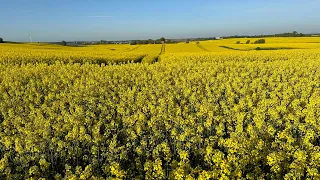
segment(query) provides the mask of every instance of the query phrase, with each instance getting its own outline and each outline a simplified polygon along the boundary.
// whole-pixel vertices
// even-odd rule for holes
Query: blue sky
[[[169,38],[198,37],[206,37],[232,35],[242,35],[271,34],[281,32],[287,32],[295,30],[299,32],[310,33],[320,32],[320,0],[247,0],[226,0],[222,1],[212,0],[111,0],[36,0],[0,0],[0,36],[6,40],[19,41],[29,41],[29,34],[32,34],[34,41],[91,40],[115,40],[159,38],[162,36]]]

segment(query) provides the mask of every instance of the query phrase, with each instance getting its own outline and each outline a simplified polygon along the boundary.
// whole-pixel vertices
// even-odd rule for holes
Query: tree
[[[236,44],[240,44],[240,41],[237,41]]]
[[[298,32],[297,31],[293,31],[293,35],[294,37],[297,36]]]
[[[130,45],[137,45],[137,41],[132,41],[131,40]]]
[[[155,40],[155,44],[161,44],[161,40],[160,39],[156,39],[158,40]]]
[[[266,40],[265,42],[265,39],[261,39],[257,40],[253,43],[256,44],[265,44]]]
[[[247,39],[246,44],[250,44],[250,40],[248,40]]]
[[[166,39],[163,37],[161,37],[160,40],[162,43],[166,43],[165,42]]]
[[[66,46],[67,45],[66,41],[63,40],[62,43],[63,46]]]
[[[3,38],[0,38],[0,43],[4,43]]]
[[[150,44],[154,44],[155,41],[151,39],[148,39],[148,43]]]

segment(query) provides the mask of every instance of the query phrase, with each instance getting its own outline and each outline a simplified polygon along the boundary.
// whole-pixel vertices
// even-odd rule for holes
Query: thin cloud
[[[112,18],[114,16],[86,16],[84,17],[91,18]]]

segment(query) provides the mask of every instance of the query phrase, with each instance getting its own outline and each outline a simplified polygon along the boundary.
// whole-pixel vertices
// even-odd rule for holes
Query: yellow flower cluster
[[[18,49],[15,57],[12,49],[7,55],[5,49],[1,49],[0,62],[0,179],[163,179],[320,179],[320,52],[316,50],[296,50],[237,52],[170,53],[166,44],[166,52],[158,57],[159,53],[152,52],[158,59],[157,63],[110,64],[106,65],[93,62],[100,56],[110,60],[125,57],[131,60],[152,55],[147,53],[140,55],[138,49],[122,54],[112,52],[70,53],[66,51],[53,51],[32,50],[28,53],[22,49]],[[76,63],[77,58],[89,63]]]

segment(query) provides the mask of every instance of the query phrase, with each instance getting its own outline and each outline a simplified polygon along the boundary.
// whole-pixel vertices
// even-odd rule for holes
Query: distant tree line
[[[155,40],[149,39],[147,40],[132,40],[130,43],[130,45],[145,44],[161,44],[160,38],[159,40]]]
[[[127,44],[131,41],[113,41],[102,40],[99,42],[94,43],[96,44]]]
[[[288,32],[288,33],[275,34],[275,37],[299,37],[310,36],[312,35],[302,34],[304,33],[299,33],[296,31],[291,32],[293,33]]]
[[[202,38],[197,38],[187,39],[187,41],[200,41],[213,40],[217,40],[217,38],[215,37],[200,37]]]
[[[150,39],[146,40],[133,40],[129,43],[132,45],[143,44],[162,44],[162,42],[165,42],[167,44],[171,44],[180,42],[184,42],[188,43],[193,41],[197,42],[200,41],[213,40],[217,40],[216,37],[201,38],[179,39],[166,39],[162,37],[162,38],[155,40]]]
[[[298,33],[297,31],[293,31],[293,32],[282,33],[278,34],[268,35],[255,35],[251,36],[247,35],[242,35],[226,36],[222,37],[223,39],[240,38],[255,38],[272,37],[312,37],[313,34],[308,34]]]
[[[4,43],[3,38],[0,37],[0,43]]]
[[[173,42],[169,39],[165,39],[163,36],[162,38],[155,40],[151,39],[145,40],[132,40],[130,43],[130,45],[149,44],[158,44],[167,43],[171,43]]]

